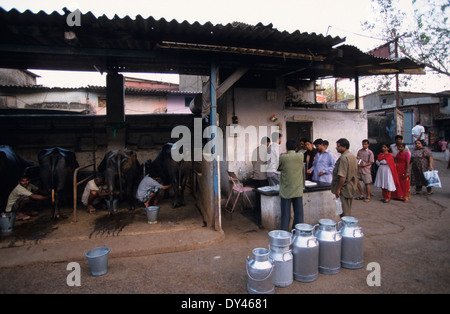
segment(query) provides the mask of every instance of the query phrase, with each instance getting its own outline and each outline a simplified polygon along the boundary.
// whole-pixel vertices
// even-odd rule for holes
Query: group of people
[[[280,155],[279,146],[281,135],[276,132],[272,137],[279,145],[273,147],[268,137],[263,138],[260,147],[256,150],[257,158],[253,158],[253,177],[256,187],[267,185],[274,185],[274,180],[269,181],[268,177],[278,177],[279,193],[281,200],[281,229],[289,232],[290,220],[290,209],[292,204],[294,211],[293,225],[303,222],[303,183],[304,167],[306,167],[305,175],[309,175],[312,180],[319,182],[325,182],[330,184],[332,193],[342,200],[344,215],[350,215],[351,204],[357,183],[357,161],[355,156],[349,151],[350,145],[349,141],[343,137],[336,142],[336,150],[341,154],[340,158],[336,161],[333,154],[327,150],[328,142],[318,138],[313,142],[302,138],[298,146],[296,141],[287,139],[286,144],[286,152]],[[263,157],[264,152],[268,154]]]
[[[388,203],[392,199],[398,199],[406,202],[410,200],[410,186],[415,187],[415,194],[422,194],[422,187],[426,187],[426,194],[432,194],[432,187],[427,187],[428,183],[423,174],[426,171],[433,169],[433,156],[431,150],[423,144],[423,131],[420,131],[414,141],[415,148],[411,151],[405,144],[401,135],[396,135],[393,145],[383,144],[381,153],[375,158],[374,154],[369,148],[370,142],[366,139],[362,141],[362,147],[355,156],[349,151],[350,145],[349,141],[343,137],[336,142],[336,149],[340,156],[337,160],[327,148],[329,143],[319,138],[313,142],[303,138],[299,144],[292,140],[286,140],[286,153],[279,154],[279,145],[281,136],[278,132],[275,138],[278,144],[276,152],[270,149],[272,145],[268,137],[263,139],[263,144],[267,149],[266,163],[260,159],[254,159],[254,178],[257,187],[269,185],[279,184],[279,194],[281,198],[281,229],[289,232],[290,220],[290,209],[292,203],[294,211],[293,225],[303,222],[303,167],[306,167],[305,178],[318,182],[331,183],[331,192],[341,200],[343,212],[341,216],[347,216],[351,215],[352,202],[357,189],[362,194],[354,199],[370,202],[371,198],[371,183],[382,190],[383,202]],[[378,167],[375,182],[372,181],[372,166],[374,162]],[[279,178],[276,182],[267,180],[270,174],[262,169],[271,170],[270,177],[275,176]],[[267,165],[276,162],[277,166]]]
[[[421,194],[424,186],[426,187],[426,194],[432,194],[432,187],[427,187],[428,183],[423,173],[433,169],[433,156],[431,150],[425,146],[422,139],[416,139],[414,142],[415,147],[412,151],[404,144],[402,135],[396,135],[395,141],[392,145],[382,144],[380,153],[375,160],[373,152],[369,148],[369,140],[362,140],[363,148],[358,151],[358,179],[362,181],[365,185],[365,193],[358,181],[358,189],[361,195],[356,198],[370,203],[370,184],[372,183],[371,166],[375,162],[378,166],[374,186],[382,189],[383,202],[388,203],[392,199],[402,200],[406,202],[410,200],[410,186],[415,187],[414,194]]]
[[[9,196],[5,212],[12,212],[16,213],[16,220],[27,220],[40,213],[36,210],[42,202],[49,199],[48,192],[41,190],[30,182],[30,178],[23,174],[18,180],[18,184],[12,191]],[[95,213],[97,208],[104,207],[110,200],[106,197],[110,194],[106,185],[104,178],[101,174],[97,174],[95,178],[88,181],[85,187],[80,201],[85,205],[89,213]],[[159,191],[168,189],[172,185],[164,185],[157,181],[161,178],[147,175],[141,180],[137,190],[136,197],[145,207],[158,205],[159,200]],[[114,199],[118,198],[119,191],[113,191]]]

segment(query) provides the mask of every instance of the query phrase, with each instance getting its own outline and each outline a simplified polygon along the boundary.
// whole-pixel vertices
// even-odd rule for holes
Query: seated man
[[[160,189],[166,190],[172,186],[170,185],[163,185],[156,180],[160,178],[155,177],[153,178],[148,175],[146,175],[141,181],[139,185],[137,190],[136,197],[138,201],[143,203],[145,207],[154,206],[158,205],[158,194]]]
[[[9,196],[5,212],[16,212],[16,220],[26,220],[31,217],[23,212],[30,207],[30,205],[36,204],[37,201],[42,201],[48,199],[48,196],[43,195],[42,196],[43,192],[39,190],[36,186],[30,183],[30,179],[24,175],[18,179],[18,185],[12,190]],[[31,211],[34,213],[37,211]]]
[[[82,203],[87,207],[89,213],[95,213],[96,209],[95,210],[95,205],[99,204],[102,198],[109,195],[107,189],[103,187],[104,181],[104,177],[98,176],[87,183],[81,198]]]

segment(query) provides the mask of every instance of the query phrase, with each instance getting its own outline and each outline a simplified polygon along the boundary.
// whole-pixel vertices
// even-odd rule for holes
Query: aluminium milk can
[[[314,281],[318,278],[319,258],[319,243],[317,239],[313,234],[314,227],[308,224],[301,223],[295,225],[295,229],[292,230],[293,238],[292,246],[293,260],[293,276],[295,280],[302,282],[310,282]]]
[[[269,258],[269,250],[264,248],[256,248],[252,250],[253,258],[247,257],[246,267],[247,275],[247,290],[249,294],[272,294],[275,292],[274,279],[274,266],[272,262]]]
[[[283,230],[274,230],[269,232],[269,236],[270,240],[269,245],[270,252],[269,257],[273,260],[274,266],[274,280],[275,286],[282,287],[290,286],[293,282],[293,259],[292,252],[290,248],[291,243],[292,235],[291,233]]]
[[[342,236],[341,266],[344,268],[353,269],[358,269],[363,267],[363,249],[364,235],[361,228],[358,225],[358,219],[350,216],[345,216],[341,218],[341,225],[340,232]]]
[[[320,219],[318,229],[316,230],[315,235],[319,242],[319,272],[323,274],[335,274],[339,273],[341,265],[341,246],[342,238],[341,234],[337,230],[337,225],[335,221],[330,219]]]

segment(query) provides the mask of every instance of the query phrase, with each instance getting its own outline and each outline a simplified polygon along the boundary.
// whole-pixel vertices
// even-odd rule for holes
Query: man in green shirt
[[[296,151],[297,146],[295,141],[289,140],[286,143],[287,154],[280,155],[278,171],[280,171],[280,192],[279,192],[281,199],[281,230],[290,231],[290,213],[291,203],[293,204],[294,212],[294,216],[292,228],[294,228],[296,224],[303,223],[303,174],[303,164],[304,158],[303,154],[297,154]]]
[[[341,216],[351,216],[351,212],[352,200],[357,186],[358,178],[357,174],[358,170],[357,158],[349,151],[350,144],[348,140],[344,138],[340,138],[336,143],[337,144],[336,149],[342,156],[337,160],[333,173],[333,178],[331,188],[331,192],[335,194],[336,198],[340,198],[342,203],[343,213]]]
[[[49,197],[42,195],[36,194],[38,188],[30,183],[30,179],[26,176],[22,176],[18,181],[18,185],[12,190],[9,196],[5,212],[16,212],[16,220],[25,220],[31,217],[23,213],[25,207],[29,204],[34,200],[40,201],[41,200],[45,200]]]

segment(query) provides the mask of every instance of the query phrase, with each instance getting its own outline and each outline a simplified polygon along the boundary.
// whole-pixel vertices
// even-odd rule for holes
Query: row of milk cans
[[[267,294],[274,293],[275,286],[284,287],[291,285],[294,279],[301,282],[311,282],[317,279],[319,273],[326,274],[338,274],[341,267],[351,269],[363,268],[363,246],[364,234],[358,224],[358,219],[350,216],[344,216],[338,223],[330,219],[320,219],[318,224],[314,226],[307,224],[296,224],[291,233],[283,230],[276,230],[269,232],[269,249],[263,248],[256,248],[252,250],[253,257],[248,256],[246,265],[247,273],[247,291],[251,294]]]

